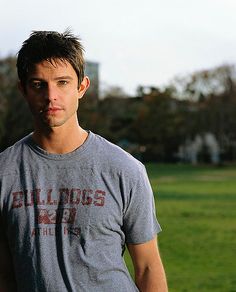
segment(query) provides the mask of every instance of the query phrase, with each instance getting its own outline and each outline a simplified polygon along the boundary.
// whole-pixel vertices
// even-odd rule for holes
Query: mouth
[[[45,113],[50,115],[51,114],[55,114],[63,110],[61,107],[57,106],[52,106],[54,107],[48,107],[44,109],[42,109],[38,112],[41,114]]]

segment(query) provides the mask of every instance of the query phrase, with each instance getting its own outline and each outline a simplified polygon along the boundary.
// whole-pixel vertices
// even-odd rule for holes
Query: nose
[[[46,93],[46,97],[49,102],[54,101],[58,99],[58,94],[56,86],[52,84],[48,84]]]

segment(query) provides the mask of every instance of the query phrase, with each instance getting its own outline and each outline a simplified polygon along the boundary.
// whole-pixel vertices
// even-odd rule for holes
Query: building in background
[[[95,62],[87,61],[85,63],[85,74],[89,77],[90,81],[90,86],[86,94],[91,100],[92,101],[96,102],[99,98],[99,63]]]

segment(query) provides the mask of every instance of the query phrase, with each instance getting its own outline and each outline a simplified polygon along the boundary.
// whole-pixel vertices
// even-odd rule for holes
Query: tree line
[[[120,89],[117,95],[112,92],[107,91],[103,99],[96,99],[91,91],[81,100],[78,115],[81,126],[99,134],[111,141],[121,146],[138,158],[147,161],[175,162],[180,160],[178,154],[180,146],[191,140],[206,133],[212,133],[219,145],[221,161],[236,161],[236,71],[234,65],[227,64],[212,69],[199,71],[182,77],[176,78],[164,88],[139,86],[135,97],[129,97]],[[4,149],[28,133],[33,130],[31,114],[17,87],[16,61],[14,56],[9,56],[0,60],[0,150]],[[207,160],[208,152],[203,146],[198,159]]]

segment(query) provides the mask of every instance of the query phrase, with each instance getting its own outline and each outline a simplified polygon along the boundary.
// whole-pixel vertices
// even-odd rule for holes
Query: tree
[[[184,117],[178,110],[179,101],[171,97],[171,92],[167,91],[161,91],[156,88],[150,88],[149,93],[143,95],[137,115],[132,126],[132,132],[136,134],[136,141],[146,146],[146,151],[144,155],[144,160],[172,161],[176,160],[175,154],[182,139],[183,134],[182,131],[184,123]]]
[[[212,69],[205,70],[199,71],[183,77],[178,77],[173,80],[171,84],[176,90],[175,97],[181,99],[186,99],[194,101],[203,101],[208,98],[212,96],[218,96],[224,94],[230,96],[232,92],[235,92],[236,88],[236,69],[234,65],[223,65]]]
[[[187,99],[193,102],[191,106],[195,109],[191,123],[193,127],[190,131],[194,134],[199,133],[210,132],[214,134],[220,144],[221,151],[225,159],[236,159],[236,122],[235,118],[236,112],[236,69],[234,65],[223,65],[212,69],[196,72],[184,78],[175,79],[176,92],[175,96],[180,99]]]
[[[0,149],[3,149],[10,145],[22,137],[27,133],[32,130],[32,118],[29,109],[18,90],[17,86],[18,80],[16,70],[16,61],[15,57],[10,56],[0,60],[0,106],[4,114],[1,118],[0,123]]]

